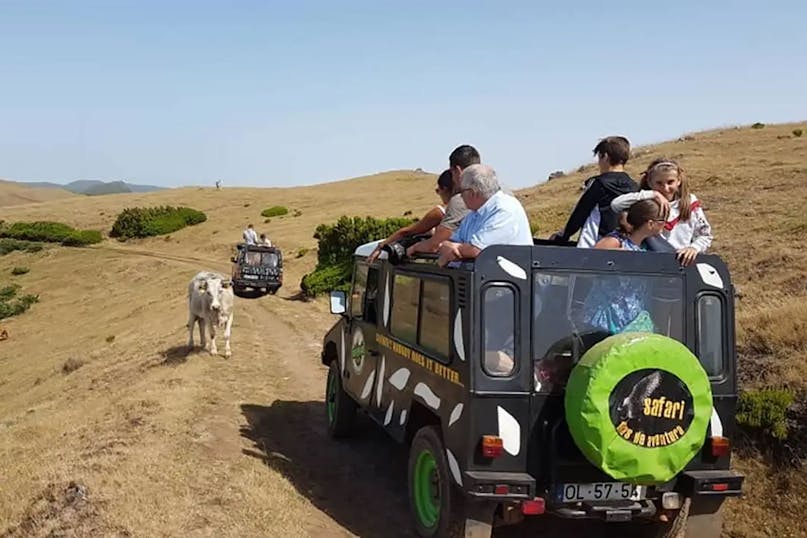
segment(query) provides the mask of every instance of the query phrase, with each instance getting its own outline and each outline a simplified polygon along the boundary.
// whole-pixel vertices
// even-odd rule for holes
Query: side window
[[[515,321],[516,316],[515,307],[515,293],[512,288],[501,286],[491,286],[484,291],[483,310],[483,349],[484,353],[483,368],[488,375],[496,377],[505,377],[511,375],[516,367],[515,359],[516,355],[515,344]]]
[[[722,372],[724,349],[723,316],[723,307],[720,297],[713,295],[703,295],[698,299],[696,320],[697,328],[697,347],[699,357],[704,368],[710,377],[719,376]]]
[[[445,358],[449,358],[450,289],[448,281],[424,280],[422,290],[420,322],[419,327],[419,345],[427,350]]]
[[[366,287],[368,267],[365,265],[357,264],[355,269],[354,280],[351,296],[351,315],[355,317],[361,317],[363,313],[363,307],[364,295]]]
[[[420,279],[402,274],[396,274],[394,280],[390,330],[393,335],[412,344],[417,343],[417,328],[419,305]]]
[[[368,272],[365,295],[364,320],[372,324],[377,324],[377,299],[378,291],[379,269],[371,267]]]

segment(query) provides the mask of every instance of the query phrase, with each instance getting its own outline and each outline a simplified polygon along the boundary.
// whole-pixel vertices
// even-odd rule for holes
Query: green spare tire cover
[[[589,461],[617,480],[646,485],[665,483],[681,471],[702,448],[713,405],[709,379],[699,361],[683,344],[661,335],[633,332],[608,337],[588,350],[571,372],[565,394],[566,419],[572,438]]]

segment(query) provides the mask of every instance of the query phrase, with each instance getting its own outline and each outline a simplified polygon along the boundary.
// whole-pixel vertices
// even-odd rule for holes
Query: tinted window
[[[364,320],[375,325],[377,322],[377,306],[378,284],[378,269],[374,268],[369,268],[365,294],[365,301]]]
[[[393,295],[391,314],[391,331],[393,335],[412,344],[417,344],[417,327],[420,286],[420,280],[411,276],[396,274],[394,278]]]
[[[509,287],[488,287],[484,293],[483,315],[484,333],[484,353],[483,368],[486,373],[492,376],[510,376],[515,368],[515,315],[515,292]]]
[[[361,317],[363,312],[363,302],[367,279],[367,275],[368,267],[365,265],[357,265],[355,271],[353,288],[351,296],[351,314],[356,317]]]
[[[664,335],[679,341],[683,340],[683,282],[680,277],[616,274],[556,273],[538,272],[534,276],[533,315],[533,343],[536,389],[546,391],[563,384],[571,369],[580,357],[596,343],[611,335],[623,332],[651,332]]]
[[[724,351],[723,346],[724,341],[723,326],[723,312],[722,301],[718,296],[710,295],[704,295],[698,300],[697,315],[697,328],[698,354],[704,368],[710,376],[718,376],[722,371],[722,367]]]
[[[425,349],[443,357],[449,357],[449,318],[450,314],[449,293],[448,281],[424,280],[423,284],[421,301],[420,332],[419,345]]]

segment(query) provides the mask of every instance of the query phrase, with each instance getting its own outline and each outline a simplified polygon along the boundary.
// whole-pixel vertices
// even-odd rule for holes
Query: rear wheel
[[[426,538],[451,538],[465,536],[465,520],[464,499],[460,491],[453,487],[440,432],[434,425],[420,429],[415,436],[410,447],[408,469],[409,503],[418,536]]]
[[[327,380],[326,389],[326,409],[328,424],[328,432],[330,436],[334,438],[345,437],[351,433],[356,410],[356,404],[347,393],[343,390],[341,376],[338,365],[338,362],[335,360],[330,363]]]

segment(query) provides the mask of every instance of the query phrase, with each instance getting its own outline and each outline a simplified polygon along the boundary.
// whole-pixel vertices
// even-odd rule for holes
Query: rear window
[[[681,277],[639,275],[535,272],[534,277],[533,316],[533,359],[540,362],[536,365],[536,389],[542,384],[542,376],[563,379],[581,356],[596,343],[611,335],[631,331],[654,332],[682,341],[684,324],[682,303],[683,281]]]

